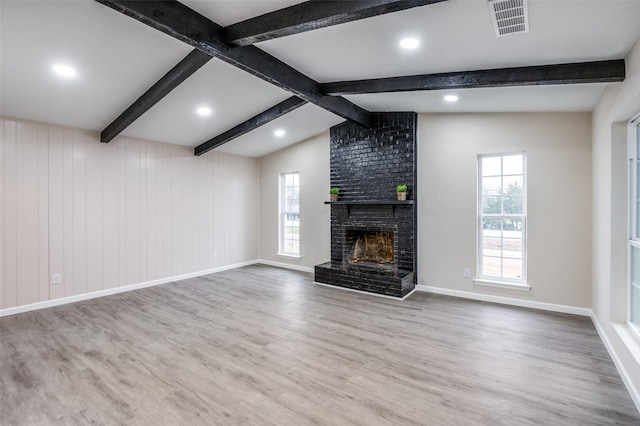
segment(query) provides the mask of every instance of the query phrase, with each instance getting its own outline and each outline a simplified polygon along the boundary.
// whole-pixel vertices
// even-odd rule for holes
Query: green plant
[[[339,188],[337,188],[333,187],[335,188],[330,188],[329,193],[330,194],[334,195],[338,195],[340,191]]]
[[[407,192],[408,188],[407,185],[403,184],[397,186],[396,190],[398,193]]]

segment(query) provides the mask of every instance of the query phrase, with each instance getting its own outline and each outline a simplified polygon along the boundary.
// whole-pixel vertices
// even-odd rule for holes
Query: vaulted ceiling
[[[0,115],[63,125],[117,134],[201,148],[200,152],[225,141],[216,149],[244,155],[261,156],[321,132],[346,118],[365,120],[368,112],[403,110],[422,112],[591,111],[608,83],[620,74],[621,63],[605,62],[605,66],[586,65],[573,69],[529,68],[535,66],[624,59],[640,34],[640,0],[605,1],[529,0],[529,32],[496,38],[486,0],[414,2],[422,5],[349,22],[348,14],[312,20],[304,25],[244,39],[237,38],[249,26],[243,21],[301,3],[297,1],[218,1],[182,0],[177,17],[193,16],[196,21],[166,23],[163,19],[171,20],[171,9],[159,9],[150,2],[71,0],[20,1],[0,0]],[[50,71],[54,64],[68,64],[78,72],[74,78],[64,79]],[[528,67],[525,71],[500,71],[489,74],[449,74],[435,78],[431,74]],[[403,9],[409,2],[369,1],[374,7]],[[411,51],[399,48],[399,41],[407,36],[419,40],[420,45]],[[115,120],[132,105],[144,106],[123,123]],[[327,2],[308,2],[305,17],[311,20],[309,10],[329,9]],[[263,20],[270,25],[287,15],[282,10]],[[569,84],[537,85],[531,78],[554,78],[549,83],[575,83]],[[442,101],[445,94],[456,94],[460,100],[452,104]],[[499,87],[478,87],[477,81],[489,82],[496,78]],[[213,111],[208,117],[195,114],[198,107],[208,107]],[[198,36],[193,28],[197,20],[208,31]],[[246,47],[232,46],[278,36]],[[387,78],[414,75],[420,78],[393,80]],[[314,84],[381,79],[347,84]],[[274,129],[285,130],[284,136],[274,136]],[[427,87],[441,90],[413,90]],[[295,12],[283,21],[292,21]]]

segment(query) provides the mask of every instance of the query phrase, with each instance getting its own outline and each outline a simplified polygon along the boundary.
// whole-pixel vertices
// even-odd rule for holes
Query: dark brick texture
[[[331,261],[315,267],[315,281],[324,283],[398,297],[404,296],[415,288],[416,266],[416,205],[416,148],[417,114],[412,112],[375,113],[376,125],[369,129],[352,122],[345,122],[330,129],[330,151],[331,187],[340,188],[339,201],[331,204]],[[372,232],[394,232],[394,266],[388,267],[348,263],[352,242],[347,239],[347,230],[356,230]],[[396,186],[400,184],[405,184],[409,187],[407,202],[396,202]]]

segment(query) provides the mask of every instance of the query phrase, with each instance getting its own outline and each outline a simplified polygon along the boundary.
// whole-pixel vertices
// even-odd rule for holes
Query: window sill
[[[530,291],[531,286],[527,284],[511,283],[499,281],[495,281],[484,279],[474,279],[473,282],[474,284],[482,286],[502,288],[514,290],[525,291]]]
[[[285,258],[289,259],[300,260],[302,257],[298,255],[287,254],[281,253],[276,253],[277,258],[278,257]]]
[[[637,363],[640,365],[640,334],[635,330],[634,330],[630,324],[618,323],[613,323],[612,325],[614,329]]]

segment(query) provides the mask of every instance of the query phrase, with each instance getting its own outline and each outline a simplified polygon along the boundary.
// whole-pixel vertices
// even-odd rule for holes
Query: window
[[[516,284],[526,284],[526,202],[525,153],[507,154],[479,156],[479,225],[479,239],[478,261],[479,281],[501,282]]]
[[[300,252],[300,224],[299,201],[299,172],[291,172],[289,173],[281,173],[280,178],[280,207],[279,232],[280,236],[279,240],[279,253],[284,255],[295,256],[299,256]]]
[[[630,123],[629,128],[629,187],[630,191],[629,202],[629,237],[628,241],[629,261],[628,275],[629,279],[629,308],[628,319],[630,323],[640,331],[640,181],[640,116]]]

